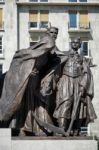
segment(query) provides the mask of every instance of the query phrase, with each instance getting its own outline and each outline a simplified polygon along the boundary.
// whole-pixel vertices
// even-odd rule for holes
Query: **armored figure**
[[[75,40],[71,42],[71,47],[72,49],[68,51],[67,58],[65,61],[65,63],[62,71],[62,75],[58,83],[57,88],[56,106],[53,117],[54,116],[57,120],[59,125],[59,127],[64,128],[64,129],[67,133],[72,134],[79,135],[80,129],[81,126],[85,126],[86,125],[91,121],[93,121],[96,117],[91,101],[93,97],[94,93],[93,88],[93,80],[92,76],[91,71],[87,63],[86,59],[78,54],[78,49],[80,48],[81,44],[80,40],[79,39],[75,39]]]

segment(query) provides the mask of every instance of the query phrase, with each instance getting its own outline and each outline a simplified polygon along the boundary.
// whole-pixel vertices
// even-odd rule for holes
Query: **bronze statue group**
[[[0,101],[0,117],[1,123],[7,122],[6,127],[14,128],[19,130],[19,135],[22,136],[30,135],[37,136],[70,136],[77,135],[75,136],[81,135],[81,127],[84,127],[88,125],[88,123],[92,122],[96,119],[96,115],[92,104],[92,100],[94,95],[94,87],[93,78],[90,67],[85,57],[80,55],[77,50],[81,47],[81,41],[79,38],[75,38],[71,43],[71,47],[69,51],[62,52],[58,50],[55,42],[58,34],[58,29],[55,27],[50,27],[40,41],[27,49],[23,49],[16,51],[16,52],[13,58],[9,69],[5,76]]]

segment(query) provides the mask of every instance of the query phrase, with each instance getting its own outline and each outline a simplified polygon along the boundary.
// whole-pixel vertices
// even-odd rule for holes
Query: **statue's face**
[[[71,44],[72,50],[73,48],[76,52],[80,47],[80,41],[77,39],[76,39],[72,41]]]
[[[53,39],[54,40],[58,39],[57,38],[58,32],[55,28],[51,28],[49,32],[50,35]]]

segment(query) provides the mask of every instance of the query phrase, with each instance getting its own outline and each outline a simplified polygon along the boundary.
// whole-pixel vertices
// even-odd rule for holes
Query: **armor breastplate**
[[[76,60],[72,58],[69,58],[66,63],[63,70],[63,74],[64,74],[71,77],[76,77],[81,76],[82,70],[82,66],[76,58]]]

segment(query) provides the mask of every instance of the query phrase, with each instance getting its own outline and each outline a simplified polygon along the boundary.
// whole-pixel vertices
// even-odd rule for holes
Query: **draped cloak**
[[[35,67],[35,65],[37,58],[42,56],[50,51],[55,45],[55,44],[51,37],[47,33],[46,36],[41,39],[38,43],[33,46],[26,49],[24,49],[16,51],[16,52],[13,58],[9,69],[5,77],[4,83],[2,91],[2,93],[0,101],[0,120],[5,120],[3,121],[9,120],[12,115],[13,115],[15,111],[17,111],[20,106],[24,92],[26,88],[29,78],[29,77],[31,73]]]

